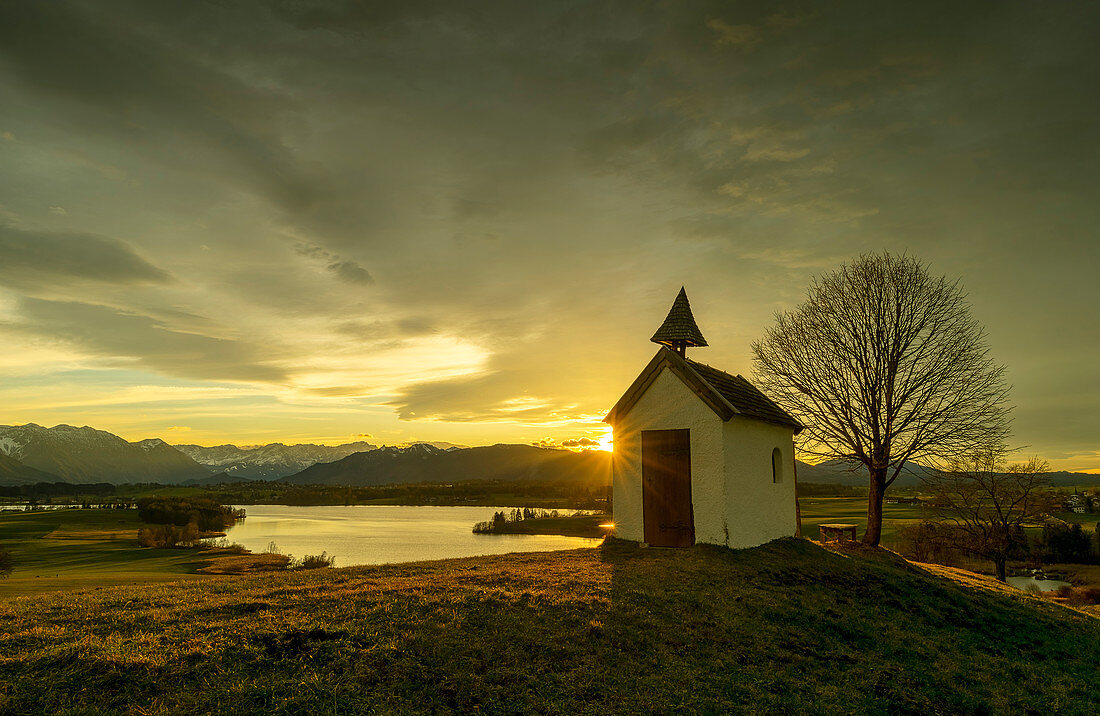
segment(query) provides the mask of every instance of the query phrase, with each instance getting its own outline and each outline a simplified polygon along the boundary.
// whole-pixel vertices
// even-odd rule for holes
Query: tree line
[[[509,511],[497,511],[490,520],[476,523],[473,528],[473,532],[477,534],[498,534],[510,532],[510,528],[526,520],[546,518],[558,519],[562,515],[556,510],[534,509],[526,507],[522,508],[514,508]]]
[[[138,539],[140,544],[147,547],[168,547],[192,545],[205,533],[223,531],[245,516],[245,510],[230,507],[208,498],[154,497],[137,499],[139,519],[154,526],[139,529]]]

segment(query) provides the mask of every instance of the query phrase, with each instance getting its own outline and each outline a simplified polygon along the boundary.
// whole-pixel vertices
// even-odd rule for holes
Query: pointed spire
[[[681,356],[685,355],[687,346],[704,347],[708,345],[696,323],[691,310],[685,288],[682,287],[663,323],[653,336],[650,341],[673,348]]]

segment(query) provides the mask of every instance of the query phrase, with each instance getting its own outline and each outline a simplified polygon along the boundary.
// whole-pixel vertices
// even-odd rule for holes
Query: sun
[[[613,432],[609,427],[603,436],[599,440],[599,445],[597,449],[602,451],[613,452]]]

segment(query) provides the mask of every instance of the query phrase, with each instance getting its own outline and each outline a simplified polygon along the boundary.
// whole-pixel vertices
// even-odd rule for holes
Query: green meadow
[[[137,531],[142,525],[135,510],[93,509],[73,509],[30,512],[0,512],[0,544],[12,554],[16,568],[8,578],[0,579],[0,595],[11,597],[58,590],[69,590],[176,580],[201,577],[193,572],[205,562],[197,557],[197,550],[140,548],[137,544]]]
[[[818,525],[825,523],[843,523],[856,524],[861,538],[866,524],[867,497],[800,497],[799,502],[801,513],[803,536],[813,539],[819,539]],[[921,507],[913,505],[884,504],[883,511],[882,545],[892,547],[896,545],[898,530],[905,525],[921,520]]]

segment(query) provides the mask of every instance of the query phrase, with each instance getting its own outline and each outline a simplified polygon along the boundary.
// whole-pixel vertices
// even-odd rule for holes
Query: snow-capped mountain
[[[114,434],[89,427],[77,427],[63,424],[48,428],[30,423],[16,426],[0,426],[0,451],[26,466],[51,473],[67,481],[79,483],[110,482],[114,483],[143,482],[177,483],[209,475],[211,472],[160,439],[155,438],[131,443]]]
[[[281,443],[275,443],[251,447],[240,447],[230,444],[208,447],[193,445],[176,445],[175,448],[213,471],[224,472],[231,476],[253,479],[271,480],[296,473],[317,463],[336,461],[354,453],[372,450],[375,446],[362,441],[334,446],[307,444],[286,445]]]

